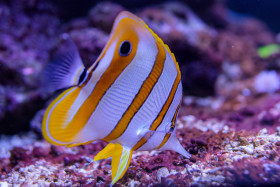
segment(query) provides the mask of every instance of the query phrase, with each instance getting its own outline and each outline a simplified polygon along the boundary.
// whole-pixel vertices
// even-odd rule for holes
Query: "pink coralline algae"
[[[45,108],[55,95],[42,92],[40,78],[43,67],[61,50],[65,50],[64,38],[69,36],[74,40],[87,67],[95,61],[106,43],[115,16],[122,10],[129,10],[140,17],[158,34],[174,53],[180,65],[184,90],[184,96],[177,123],[177,135],[184,148],[192,154],[191,158],[187,159],[172,151],[135,152],[126,174],[115,186],[251,186],[280,185],[280,125],[279,52],[263,59],[257,53],[259,47],[277,42],[277,36],[268,30],[264,24],[256,19],[238,16],[229,11],[223,0],[210,0],[206,2],[191,0],[182,0],[177,2],[163,1],[116,1],[110,2],[76,1],[13,0],[0,2],[0,164],[0,186],[18,185],[23,186],[109,186],[111,181],[111,159],[93,162],[95,155],[106,146],[105,142],[99,141],[89,144],[69,148],[51,145],[41,138],[41,123]]]

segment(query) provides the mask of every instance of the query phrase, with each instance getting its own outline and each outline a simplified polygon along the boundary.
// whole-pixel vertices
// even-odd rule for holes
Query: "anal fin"
[[[126,147],[119,144],[115,144],[109,143],[106,147],[95,156],[94,161],[95,161],[112,157],[112,165],[111,163],[112,169],[112,179],[111,186],[116,183],[119,179],[123,177],[123,176],[127,170],[131,160],[132,154],[132,150]]]

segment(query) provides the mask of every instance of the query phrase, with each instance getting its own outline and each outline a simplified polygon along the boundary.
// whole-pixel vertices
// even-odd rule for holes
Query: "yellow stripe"
[[[156,149],[159,149],[167,142],[171,135],[171,133],[167,134],[166,134],[162,142],[161,143]]]
[[[74,138],[77,134],[86,124],[88,120],[96,108],[98,104],[106,92],[111,86],[118,77],[123,71],[130,63],[133,59],[136,53],[138,45],[139,38],[136,31],[140,26],[132,20],[128,18],[123,18],[119,23],[111,39],[108,43],[108,46],[112,45],[112,43],[117,42],[113,57],[109,67],[108,67],[99,80],[96,85],[95,88],[76,113],[71,121],[65,126],[68,116],[69,118],[68,112],[75,100],[78,96],[82,88],[87,84],[91,84],[90,79],[92,75],[92,70],[90,73],[85,83],[64,98],[56,105],[57,101],[65,95],[70,90],[67,90],[59,97],[54,101],[50,105],[45,115],[44,126],[48,126],[52,138],[64,144],[73,143]],[[129,40],[132,45],[132,49],[129,55],[124,57],[119,55],[119,45],[125,40]],[[53,142],[51,138],[46,138],[52,143],[61,144],[61,143]],[[45,116],[49,116],[49,123],[46,125],[47,117]],[[105,52],[100,56],[103,57]],[[51,110],[53,111],[48,115]],[[51,109],[55,106],[53,110]]]
[[[165,44],[160,37],[157,36],[157,34],[155,34],[153,30],[149,28],[149,26],[142,20],[141,19],[141,24],[145,26],[151,33],[156,39],[156,40],[162,44],[166,49],[171,56],[176,66],[177,70],[180,74],[180,78],[181,76],[181,74],[178,63],[176,60],[175,56],[171,51],[168,45]]]
[[[168,98],[162,108],[156,119],[154,121],[150,128],[150,129],[152,132],[156,130],[162,122],[167,112],[167,111],[171,104],[174,98],[176,91],[181,80],[181,77],[179,72],[177,72],[177,76],[175,80],[172,88]],[[136,150],[138,149],[146,143],[149,138],[154,134],[150,132],[148,132],[144,137],[140,139],[137,143],[132,149],[132,150]]]
[[[112,184],[114,184],[118,180],[123,177],[123,176],[126,172],[129,166],[131,159],[132,155],[132,151],[130,149],[119,144],[115,144],[109,143],[107,146],[94,157],[94,161],[95,161],[112,157],[112,163],[111,161],[112,171]]]
[[[109,142],[119,137],[124,133],[132,119],[138,111],[141,108],[145,101],[148,97],[159,78],[163,70],[166,55],[164,47],[159,43],[157,41],[156,45],[157,43],[158,52],[156,60],[152,69],[149,75],[143,83],[140,89],[130,105],[116,126],[111,132],[110,134],[106,136],[103,140],[107,142]]]
[[[172,125],[171,128],[172,126],[175,130],[175,125],[177,124],[175,124],[178,112],[182,102],[182,98],[177,108],[172,120]],[[164,138],[160,145],[155,149],[160,149],[168,140],[170,137],[172,133],[171,131],[171,133],[167,133]]]
[[[114,37],[115,37],[117,32],[116,29],[120,20],[125,18],[126,20],[131,19],[130,21],[136,21],[138,24],[143,22],[144,21],[133,14],[129,12],[125,11],[123,11],[115,18],[114,22],[113,27],[109,36],[109,38]],[[97,59],[89,68],[89,72],[91,72],[95,70],[98,65],[100,61],[104,56],[108,50],[114,40],[110,40],[106,45],[101,52],[101,53]],[[124,28],[126,28],[125,26]],[[139,25],[138,26],[139,28]]]
[[[141,22],[152,34],[156,39],[158,41],[165,47],[171,56],[173,61],[175,64],[177,71],[177,76],[175,82],[173,86],[172,91],[174,90],[174,86],[176,87],[175,92],[177,89],[177,87],[181,80],[181,74],[178,62],[177,62],[175,57],[168,46],[169,45],[164,44],[164,43],[161,38],[160,38],[148,27],[146,23],[142,22]],[[138,149],[146,143],[149,138],[153,135],[153,132],[149,132],[145,134],[143,138],[140,139],[137,143],[132,149],[132,150],[136,150]],[[157,123],[156,124],[158,125],[151,126],[150,130],[155,131],[152,129],[156,128],[155,129],[159,126],[161,122],[160,123],[156,121],[162,121],[163,119],[163,117],[160,118],[162,119],[159,119],[161,115],[159,114],[157,118],[154,122],[153,124]],[[171,97],[172,99],[173,100],[174,95],[172,98],[170,94],[169,100]],[[166,106],[167,102],[170,102],[167,100],[164,106]],[[162,111],[159,113],[164,113],[165,116],[166,112],[162,112]],[[169,107],[168,105],[167,110]],[[174,85],[178,84],[177,85],[177,86]],[[171,93],[172,95],[172,92]],[[175,93],[174,94],[175,96]]]
[[[110,184],[115,184],[119,179],[123,177],[123,176],[126,172],[128,168],[131,161],[132,155],[132,151],[130,149],[122,147],[122,149],[121,156],[119,160],[112,158],[112,183]]]
[[[85,101],[75,115],[72,120],[68,125],[67,128],[72,128],[76,126],[80,126],[80,130],[84,127],[99,103],[102,98],[106,92],[111,86],[123,71],[130,63],[133,59],[136,53],[139,39],[134,29],[138,26],[135,23],[131,22],[131,19],[125,18],[120,21],[118,26],[115,31],[115,35],[113,35],[112,40],[118,40],[114,54],[113,58],[110,65],[100,78],[91,94]],[[119,55],[118,49],[120,45],[124,40],[129,40],[132,45],[132,50],[130,55],[124,57]],[[117,36],[122,36],[118,39]]]
[[[66,90],[55,99],[48,107],[45,113],[42,124],[42,129],[44,138],[49,142],[54,144],[61,145],[63,144],[61,143],[55,142],[53,139],[60,141],[61,141],[61,139],[57,137],[57,132],[62,134],[58,135],[61,136],[71,136],[71,132],[65,131],[61,133],[62,128],[63,124],[67,119],[66,120],[67,115],[66,111],[61,108],[60,106],[64,106],[70,107],[72,103],[69,99],[70,97],[70,99],[77,96],[77,93],[79,93],[79,91],[77,87],[73,87],[71,88]]]

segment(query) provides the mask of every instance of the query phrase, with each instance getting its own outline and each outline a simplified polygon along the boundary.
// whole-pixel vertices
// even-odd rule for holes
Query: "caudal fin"
[[[50,62],[46,66],[42,73],[42,92],[53,92],[57,90],[71,87],[79,84],[86,76],[87,72],[83,64],[76,46],[72,40],[69,36],[64,34],[64,38],[63,42],[65,47],[60,49],[57,53],[56,57]]]
[[[123,177],[123,176],[127,170],[131,160],[132,154],[132,150],[119,144],[115,144],[109,143],[106,147],[95,156],[94,161],[95,161],[112,157],[112,165],[111,163],[112,169],[112,179],[111,186],[116,183],[119,179]]]

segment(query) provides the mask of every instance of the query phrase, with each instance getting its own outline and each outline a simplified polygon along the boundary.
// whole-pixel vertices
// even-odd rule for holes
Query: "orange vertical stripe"
[[[182,102],[182,98],[177,108],[172,120],[172,125],[171,128],[172,126],[175,130],[176,121],[177,115]],[[160,145],[156,148],[159,149],[167,142],[170,137],[172,132],[171,133],[167,133],[164,138]]]
[[[116,48],[110,65],[103,74],[97,83],[94,89],[90,95],[76,113],[73,118],[69,123],[65,125],[65,123],[67,116],[67,112],[78,95],[81,89],[87,84],[92,84],[89,80],[93,72],[91,72],[88,78],[83,85],[61,101],[58,104],[50,115],[49,131],[51,136],[58,141],[67,143],[71,143],[78,132],[86,125],[88,120],[96,108],[98,104],[107,91],[123,71],[130,63],[134,58],[136,54],[139,40],[136,30],[142,29],[139,28],[139,24],[129,18],[123,18],[118,24],[112,37],[108,43],[111,45],[114,42],[116,42]],[[129,55],[124,57],[119,55],[119,45],[125,40],[130,41],[132,45],[132,49]],[[56,102],[54,100],[54,105]]]
[[[177,76],[173,84],[173,86],[170,92],[169,96],[163,106],[160,112],[157,117],[154,121],[150,128],[150,130],[153,132],[147,132],[144,136],[144,137],[140,139],[137,143],[132,149],[132,150],[136,150],[138,149],[146,143],[147,141],[154,133],[153,131],[155,131],[159,126],[162,122],[175,96],[176,91],[181,80],[181,77],[179,72],[177,72]]]
[[[66,118],[67,116],[66,111],[59,111],[60,109],[61,108],[54,106],[62,103],[62,105],[70,107],[72,103],[73,102],[69,102],[69,99],[66,100],[65,98],[71,98],[76,97],[76,96],[79,91],[75,88],[77,87],[73,87],[66,90],[57,97],[48,107],[44,115],[43,121],[42,124],[42,132],[45,139],[49,142],[54,144],[63,145],[54,141],[49,137],[48,133],[49,131],[52,136],[52,138],[54,138],[53,136],[56,136],[56,132],[58,131],[62,134],[59,134],[64,137],[69,135],[69,132],[66,131],[61,133],[61,128],[63,124],[67,119]],[[55,112],[55,116],[51,114],[54,113],[52,112],[57,110],[58,108],[58,112]],[[53,118],[49,118],[49,115],[52,115],[52,117]],[[70,131],[70,135],[71,137],[71,133]]]
[[[148,97],[159,78],[163,70],[166,55],[164,47],[159,43],[157,42],[158,53],[153,67],[150,73],[144,82],[130,105],[116,126],[111,132],[110,134],[106,136],[103,140],[107,142],[111,141],[118,138],[119,137],[124,133],[132,119]]]
[[[102,98],[115,81],[120,75],[123,71],[130,63],[133,59],[137,51],[138,43],[139,39],[137,34],[134,30],[139,26],[129,18],[125,18],[120,21],[118,26],[115,31],[112,40],[118,40],[117,43],[113,58],[110,65],[100,78],[91,94],[77,112],[70,123],[69,123],[67,128],[72,128],[75,126],[79,126],[81,130],[86,124]],[[130,41],[132,45],[132,49],[131,53],[127,56],[119,56],[119,49],[120,44],[125,40]],[[117,36],[121,36],[118,39]],[[112,41],[108,42],[111,43]]]

